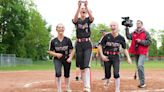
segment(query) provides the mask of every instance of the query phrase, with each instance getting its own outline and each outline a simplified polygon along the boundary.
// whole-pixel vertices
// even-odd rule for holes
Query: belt
[[[103,52],[107,55],[117,55],[121,52],[113,52],[109,51],[105,51]]]
[[[86,42],[90,41],[90,38],[79,38],[78,37],[77,42]]]

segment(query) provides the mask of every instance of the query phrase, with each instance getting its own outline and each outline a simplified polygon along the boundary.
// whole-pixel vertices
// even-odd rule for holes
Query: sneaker
[[[69,87],[68,89],[67,87],[66,92],[72,92],[72,91]]]
[[[106,79],[104,83],[104,86],[107,87],[109,86],[109,79]]]
[[[106,80],[105,76],[103,79],[102,77],[102,80]]]
[[[145,88],[146,86],[146,84],[142,84],[144,85],[138,85],[139,88]]]
[[[84,88],[84,92],[90,92],[90,88],[86,87]]]

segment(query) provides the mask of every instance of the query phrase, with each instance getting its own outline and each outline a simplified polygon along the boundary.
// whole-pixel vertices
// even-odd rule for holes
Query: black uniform
[[[60,53],[64,55],[59,59],[56,57],[54,57],[54,61],[53,61],[54,63],[56,75],[56,77],[61,77],[62,71],[61,72],[62,66],[63,64],[64,68],[64,75],[67,79],[69,77],[70,73],[70,69],[71,63],[68,63],[66,60],[68,59],[70,52],[70,50],[74,49],[73,48],[72,43],[70,39],[66,37],[63,37],[65,38],[61,41],[58,40],[58,38],[54,38],[51,42],[50,50],[53,51],[57,52],[55,53]]]
[[[103,38],[100,44],[101,44],[102,47],[104,47],[103,54],[107,56],[108,56],[109,61],[108,62],[104,62],[105,68],[105,76],[108,80],[111,76],[111,67],[113,64],[114,74],[114,78],[118,78],[120,77],[119,73],[120,57],[119,58],[120,49],[119,51],[121,45],[123,49],[126,49],[126,43],[124,37],[119,34],[118,36],[114,38],[111,33],[108,34],[106,34]]]
[[[80,67],[80,69],[88,68],[90,67],[89,64],[91,59],[92,49],[92,45],[90,39],[91,32],[90,27],[90,23],[91,25],[92,21],[90,21],[89,17],[85,18],[84,20],[81,20],[79,17],[78,20],[76,23],[72,22],[75,24],[76,28],[76,36],[77,40],[76,45],[76,61]]]

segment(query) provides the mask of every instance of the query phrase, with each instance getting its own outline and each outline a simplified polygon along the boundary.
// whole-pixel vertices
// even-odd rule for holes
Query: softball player
[[[104,62],[105,70],[105,76],[106,80],[105,85],[106,87],[109,83],[109,80],[111,76],[111,66],[113,66],[113,68],[114,72],[113,72],[115,80],[115,85],[116,87],[115,92],[120,92],[120,76],[119,71],[120,63],[120,59],[119,55],[120,51],[120,47],[121,45],[124,50],[124,52],[127,57],[127,62],[131,64],[132,62],[128,52],[126,48],[126,45],[124,37],[119,34],[118,31],[118,24],[116,22],[112,22],[110,25],[112,32],[105,35],[100,43],[99,48],[100,53],[101,57]],[[104,47],[103,51],[102,52],[102,47]]]
[[[66,92],[71,92],[71,91],[69,83],[70,70],[72,57],[73,57],[73,48],[72,43],[70,39],[64,36],[64,31],[65,29],[63,24],[58,24],[56,27],[56,31],[58,32],[58,36],[51,41],[50,50],[47,52],[51,55],[54,56],[53,62],[54,64],[56,76],[56,83],[58,91],[58,92],[62,92],[61,80],[62,70],[62,66],[64,66],[64,72],[65,82],[66,88]]]
[[[78,60],[78,62],[80,66],[81,72],[81,76],[83,81],[84,87],[84,91],[86,92],[90,92],[90,63],[92,51],[92,45],[90,39],[91,32],[90,28],[90,24],[92,23],[94,19],[91,13],[91,11],[89,11],[88,6],[88,2],[86,1],[83,2],[79,1],[78,4],[78,8],[73,20],[72,20],[76,27],[76,36],[77,40],[76,47],[76,56]],[[79,12],[80,14],[80,18],[78,18]],[[87,13],[89,16],[90,17],[86,17]],[[84,3],[84,6],[80,5],[83,3]]]

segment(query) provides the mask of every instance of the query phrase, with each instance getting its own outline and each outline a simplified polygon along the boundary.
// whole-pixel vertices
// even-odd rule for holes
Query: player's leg
[[[104,62],[105,75],[105,80],[104,85],[106,88],[109,84],[109,80],[111,77],[111,69],[112,61],[107,61],[109,62]]]
[[[80,73],[80,66],[78,58],[76,56],[76,78],[75,76],[76,81],[78,81],[82,78],[79,77],[81,76]]]
[[[87,48],[84,52],[84,69],[85,67],[84,71],[85,75],[84,73],[84,85],[85,89],[87,92],[90,91],[90,63],[92,56],[92,50],[90,47],[88,50]]]
[[[62,65],[61,61],[60,61],[56,59],[54,61],[55,71],[56,75],[55,73],[56,77],[56,80],[57,92],[62,92],[61,79],[61,75],[62,73],[61,68],[62,70]]]
[[[71,63],[69,63],[66,61],[64,61],[63,64],[64,68],[64,72],[65,82],[66,88],[66,92],[71,92],[70,83],[69,76],[70,78],[70,71]]]
[[[115,81],[115,88],[116,86],[115,92],[120,92],[120,76],[119,72],[120,66],[120,62],[119,55],[115,55],[113,58],[113,69]]]

